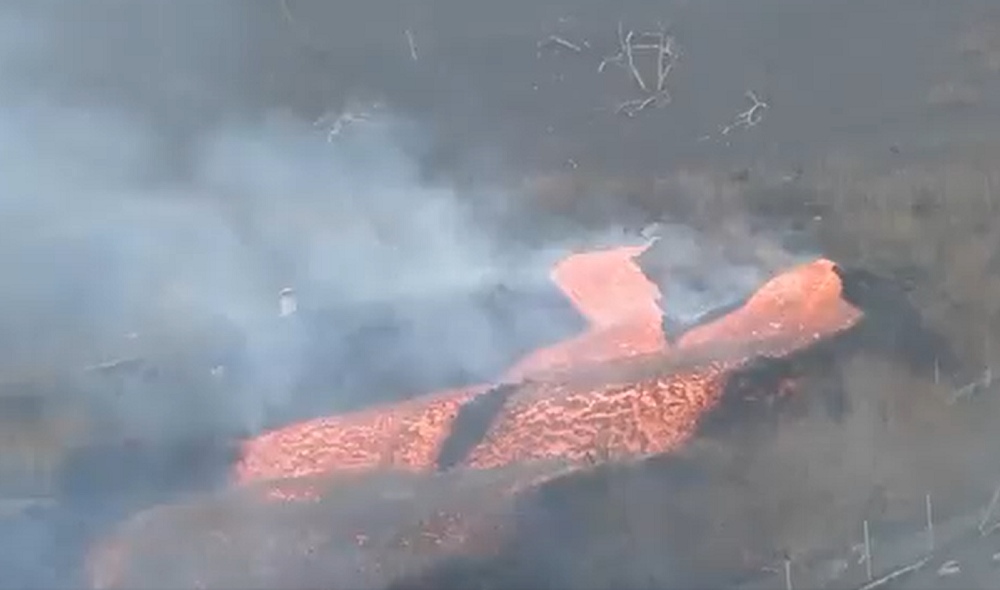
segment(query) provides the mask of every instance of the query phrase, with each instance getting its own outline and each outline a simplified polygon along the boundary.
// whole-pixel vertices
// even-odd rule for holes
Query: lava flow
[[[624,457],[668,452],[694,433],[700,416],[715,405],[725,387],[727,374],[750,357],[785,355],[852,326],[862,314],[841,298],[841,283],[830,260],[821,259],[789,270],[768,282],[738,310],[685,334],[671,351],[661,329],[660,293],[634,261],[644,247],[625,247],[570,256],[555,266],[551,277],[591,325],[585,333],[528,355],[508,371],[502,381],[519,385],[494,388],[484,385],[433,394],[425,397],[345,415],[308,421],[265,434],[246,443],[236,474],[238,482],[367,469],[390,468],[428,472],[454,466],[489,468],[538,459],[579,459],[608,454]],[[660,367],[649,379],[627,374],[628,360],[649,358]],[[573,374],[606,374],[586,384],[573,383]],[[450,457],[442,462],[447,446]]]
[[[854,326],[863,314],[841,298],[841,283],[834,264],[824,258],[789,270],[768,282],[735,312],[688,332],[670,349],[660,329],[659,292],[633,262],[641,247],[575,255],[557,265],[552,277],[592,324],[585,333],[530,355],[510,370],[508,383],[442,392],[396,404],[289,426],[249,441],[236,474],[241,485],[217,498],[158,509],[136,517],[94,549],[91,562],[94,587],[136,587],[155,582],[198,587],[279,587],[284,583],[365,588],[378,588],[423,575],[451,556],[482,557],[499,549],[516,528],[515,505],[540,485],[599,460],[626,460],[671,452],[695,435],[701,419],[719,405],[731,377],[755,357],[783,357]]]
[[[459,408],[491,386],[479,385],[434,394],[395,404],[383,405],[344,415],[310,420],[261,435],[245,444],[243,458],[236,468],[237,481],[245,482],[263,479],[276,479],[336,471],[393,467],[408,470],[433,471],[440,446],[450,433]],[[516,382],[535,376],[664,350],[665,343],[657,301],[660,296],[658,288],[646,278],[634,260],[645,248],[640,246],[577,254],[568,257],[554,267],[552,278],[590,323],[589,329],[574,338],[534,351],[511,368],[504,377],[504,382]]]
[[[670,452],[695,434],[700,418],[716,406],[723,394],[730,375],[748,361],[761,356],[783,357],[852,326],[861,318],[861,312],[840,298],[840,283],[832,262],[822,259],[794,268],[768,282],[740,309],[683,337],[673,351],[640,362],[609,362],[598,383],[568,381],[525,384],[509,401],[479,444],[470,452],[465,465],[477,468],[497,467],[516,462],[558,458],[577,460],[598,456],[611,459],[634,457]]]

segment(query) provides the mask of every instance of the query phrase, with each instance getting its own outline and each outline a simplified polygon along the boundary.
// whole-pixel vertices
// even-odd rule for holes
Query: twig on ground
[[[367,122],[371,120],[370,114],[364,113],[359,113],[343,112],[334,117],[330,114],[326,114],[322,116],[314,122],[314,126],[319,127],[326,127],[327,133],[327,140],[332,141],[338,136],[351,124]]]
[[[623,114],[629,117],[633,117],[638,113],[652,106],[658,108],[666,105],[670,103],[672,99],[668,91],[664,91],[639,99],[634,99],[623,102],[616,109],[616,114]]]
[[[410,53],[411,57],[414,62],[418,62],[418,54],[414,36],[410,29],[405,29],[405,35],[407,40]]]
[[[763,112],[770,106],[759,98],[752,90],[748,90],[744,96],[753,103],[751,107],[737,115],[733,122],[723,127],[721,131],[721,135],[727,135],[733,130],[739,128],[750,128],[755,126],[760,123],[763,118]]]
[[[577,53],[582,53],[583,47],[557,35],[551,35],[547,38],[538,42],[537,46],[539,50],[550,46],[556,46],[564,48]]]
[[[958,562],[955,560],[949,560],[940,566],[937,572],[937,576],[941,577],[954,575],[960,573],[960,568]]]
[[[930,561],[931,557],[926,557],[912,564],[896,569],[877,579],[873,580],[862,586],[857,590],[872,590],[879,587],[884,586],[899,578],[924,567]]]
[[[958,389],[954,390],[948,402],[949,405],[953,405],[966,398],[970,397],[991,386],[993,381],[992,369],[988,367],[979,378],[968,384]]]
[[[88,372],[111,373],[120,370],[129,370],[134,369],[144,363],[143,357],[126,357],[90,365],[83,368],[83,372]]]

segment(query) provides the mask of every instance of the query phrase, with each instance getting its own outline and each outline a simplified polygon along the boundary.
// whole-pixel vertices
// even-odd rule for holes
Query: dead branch
[[[413,33],[410,29],[405,29],[405,35],[407,40],[410,53],[411,57],[414,62],[418,62],[418,56],[417,49]]]
[[[635,99],[626,101],[622,103],[616,108],[615,113],[624,115],[631,118],[652,104],[656,97],[648,97],[643,99]]]
[[[332,118],[332,114],[325,114],[314,122],[314,127],[326,127],[328,141],[333,141],[335,137],[339,136],[348,126],[358,123],[367,122],[371,120],[371,116],[367,113],[354,113],[345,111]]]
[[[660,30],[660,39],[657,50],[657,91],[662,91],[666,79],[665,72],[669,73],[665,68],[664,58],[666,57],[665,52],[666,35],[664,30]]]
[[[993,384],[992,368],[987,368],[979,378],[964,386],[953,391],[948,403],[949,405],[953,405],[967,398],[972,397],[982,391],[987,389]]]
[[[986,537],[990,536],[1000,528],[1000,522],[997,522],[987,527],[981,532],[981,536]]]
[[[583,47],[557,35],[550,35],[549,37],[541,41],[539,41],[537,45],[538,49],[542,49],[553,46],[565,48],[576,53],[582,53]]]
[[[672,70],[677,58],[674,48],[675,41],[673,36],[667,34],[664,28],[660,33],[660,44],[658,50],[657,68],[658,70],[658,79],[657,90],[660,91],[664,90],[667,77]]]
[[[960,568],[957,560],[949,560],[940,566],[936,573],[940,577],[948,576],[960,573]]]
[[[635,64],[633,50],[631,43],[635,32],[631,31],[631,29],[624,39],[627,63],[627,64],[630,71],[637,84],[643,92],[648,92],[648,87],[640,74]]]
[[[617,31],[617,35],[619,46],[619,52],[611,56],[604,58],[598,68],[598,72],[601,73],[608,64],[624,65],[625,55],[626,57],[625,44],[625,39],[623,31],[623,22],[619,20]]]
[[[857,590],[873,590],[879,587],[884,586],[899,578],[924,567],[930,561],[931,557],[926,557],[914,563],[894,570],[879,578],[871,581]]]
[[[83,368],[83,372],[96,372],[104,374],[109,374],[134,370],[144,364],[145,360],[141,357],[124,357],[90,365]]]
[[[672,97],[667,88],[667,79],[677,60],[674,37],[668,34],[666,28],[662,24],[657,32],[637,32],[630,30],[626,33],[622,22],[619,21],[617,30],[618,52],[603,59],[598,68],[599,73],[603,71],[607,65],[612,64],[626,68],[644,96],[624,101],[615,108],[615,113],[633,117],[638,113],[652,107],[659,108],[672,103]],[[641,73],[636,63],[636,51],[655,51],[656,83],[655,88],[651,87]]]
[[[623,58],[623,56],[619,54],[615,54],[615,55],[604,58],[599,65],[598,69],[598,73],[602,73],[607,65],[611,64],[620,65]]]
[[[721,135],[727,135],[733,130],[739,128],[750,128],[755,126],[760,123],[763,118],[763,113],[770,106],[759,98],[752,90],[748,90],[744,96],[753,103],[750,108],[738,114],[733,122],[723,127],[721,131]]]
[[[615,110],[616,114],[623,114],[629,117],[633,117],[638,113],[650,107],[660,108],[670,103],[672,99],[668,91],[665,90],[641,99],[635,99],[626,101],[620,104]]]

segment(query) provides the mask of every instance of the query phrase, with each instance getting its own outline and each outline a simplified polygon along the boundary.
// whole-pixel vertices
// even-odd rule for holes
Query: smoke
[[[160,370],[131,378],[117,396],[103,390],[93,403],[113,427],[109,436],[169,442],[218,431],[251,431],[264,427],[273,411],[291,402],[311,349],[319,349],[329,375],[379,369],[395,356],[405,357],[409,387],[424,392],[436,373],[484,373],[503,364],[511,345],[498,336],[491,314],[476,303],[456,308],[448,297],[505,283],[532,287],[567,244],[523,252],[496,238],[494,228],[455,189],[424,183],[420,162],[434,148],[435,131],[388,108],[330,138],[315,116],[340,102],[315,91],[320,73],[299,77],[274,74],[278,50],[272,34],[258,27],[256,8],[150,2],[141,4],[46,4],[0,11],[0,353],[0,371],[12,380],[33,380],[54,373],[79,374],[87,365],[140,355]],[[666,237],[669,314],[687,323],[746,294],[767,274],[754,262],[740,263],[723,253],[709,255],[705,237],[679,225]],[[12,586],[53,586],[58,582],[39,574],[50,542],[61,535],[32,525],[17,535],[19,552],[5,552],[4,563],[15,563],[24,574],[6,578]],[[410,340],[391,333],[365,355],[356,355],[355,309],[369,307],[419,336]],[[537,341],[565,327],[565,320],[546,308],[523,323],[524,339]],[[330,381],[322,389],[369,404],[363,384]],[[298,314],[279,319],[279,292],[293,287],[302,300]],[[574,244],[607,242],[609,235],[574,237]],[[345,309],[323,324],[316,309]],[[399,305],[399,300],[438,302],[427,307]],[[280,89],[301,83],[307,98]],[[700,274],[705,267],[719,269],[709,280]],[[104,476],[84,470],[82,478],[96,480]],[[84,429],[86,438],[105,434]]]
[[[418,161],[433,140],[431,130],[386,112],[333,138],[290,109],[270,108],[249,115],[235,97],[233,110],[204,125],[181,142],[163,127],[171,118],[133,95],[137,74],[125,67],[103,92],[119,100],[94,95],[90,80],[67,80],[66,51],[80,31],[65,36],[68,20],[64,11],[45,18],[7,11],[0,22],[4,34],[0,65],[5,82],[0,102],[0,225],[3,314],[0,320],[8,337],[7,371],[21,370],[42,354],[50,366],[78,367],[103,361],[132,346],[154,355],[169,347],[200,346],[205,361],[228,355],[204,340],[228,329],[245,349],[244,380],[217,412],[239,419],[244,430],[260,428],[267,407],[286,403],[298,376],[305,339],[302,322],[277,320],[279,290],[292,285],[311,308],[436,298],[496,283],[500,272],[488,228],[476,220],[451,189],[423,185]],[[242,67],[231,51],[217,57],[188,49],[164,65],[166,50],[150,65],[186,84],[205,83],[213,59],[219,69]],[[458,364],[474,364],[493,352],[479,340],[451,334],[434,353]],[[139,430],[162,429],[171,421],[150,408],[157,403],[147,398],[116,401],[126,423],[141,423]],[[80,58],[83,78],[105,53],[95,39]],[[488,321],[473,309],[460,331],[489,332]],[[189,88],[196,95],[213,97],[226,88]],[[178,38],[160,40],[179,49],[185,44]],[[181,172],[165,160],[186,161]],[[334,347],[344,344],[328,337],[324,342]]]
[[[382,372],[398,358],[408,394],[489,375],[504,366],[517,348],[530,348],[574,325],[552,305],[518,323],[476,301],[456,307],[453,294],[487,291],[499,283],[528,291],[546,288],[548,265],[571,246],[621,243],[621,233],[591,231],[526,251],[499,237],[499,224],[485,212],[505,211],[508,195],[494,193],[480,199],[425,181],[421,164],[435,150],[435,129],[358,95],[357,101],[339,101],[366,112],[333,136],[311,111],[275,86],[308,81],[285,72],[267,71],[285,55],[271,28],[286,26],[280,19],[262,27],[261,9],[203,8],[194,19],[185,8],[155,2],[141,9],[108,4],[84,11],[57,3],[12,7],[0,14],[0,77],[0,238],[2,371],[23,380],[54,372],[72,373],[88,365],[137,356],[168,369],[130,381],[123,396],[101,397],[102,411],[129,436],[170,438],[213,429],[256,431],[293,399],[311,365],[325,366],[309,385],[360,405],[378,400],[369,391],[383,387],[339,375]],[[770,272],[758,259],[741,260],[710,245],[713,238],[676,223],[660,234],[667,317],[686,325],[749,294]],[[300,295],[300,313],[279,319],[278,294],[290,286]],[[371,319],[394,327],[367,348],[364,326]],[[322,317],[317,310],[340,310]]]
[[[661,304],[667,334],[672,337],[697,324],[709,321],[739,306],[764,283],[789,267],[815,259],[820,254],[814,250],[786,248],[782,243],[780,232],[773,230],[753,232],[739,224],[731,223],[712,232],[700,231],[678,222],[665,222],[649,227],[644,232],[654,238],[654,243],[641,258],[641,264],[647,274],[659,283],[663,298]]]
[[[392,307],[395,300],[433,300],[489,287],[506,275],[488,224],[476,218],[453,189],[423,183],[419,161],[434,140],[432,130],[387,110],[332,137],[309,117],[278,101],[262,106],[240,97],[257,79],[232,73],[248,70],[260,51],[242,31],[248,15],[218,7],[200,7],[198,17],[157,4],[148,11],[119,6],[120,14],[101,6],[94,11],[122,19],[121,28],[70,7],[8,8],[0,12],[0,322],[3,381],[84,380],[85,367],[139,356],[148,366],[137,375],[113,376],[97,384],[95,398],[69,404],[99,414],[107,432],[92,425],[74,433],[84,438],[54,441],[65,450],[118,438],[170,444],[215,433],[254,431],[266,426],[270,413],[290,403],[305,370],[306,348],[319,346],[331,372],[362,371],[397,353],[418,365],[424,359],[472,370],[500,362],[503,347],[489,338],[494,325],[477,305],[443,311],[456,317],[430,346],[390,342],[384,356],[350,364],[351,326],[316,325],[317,310],[386,304],[397,321],[434,323],[417,311]],[[12,585],[51,585],[55,548],[74,536],[31,522],[11,532],[20,551],[4,551]],[[303,301],[298,313],[279,318],[279,292],[293,287]],[[76,479],[93,483],[108,475],[100,470],[77,466]],[[189,40],[182,19],[212,23],[213,37],[196,26]],[[163,20],[153,43],[120,44],[157,30],[150,22]],[[544,280],[544,268],[529,261],[527,274]],[[336,396],[359,395],[330,384]],[[530,328],[535,334],[546,330],[543,320]],[[351,320],[349,311],[334,318]]]

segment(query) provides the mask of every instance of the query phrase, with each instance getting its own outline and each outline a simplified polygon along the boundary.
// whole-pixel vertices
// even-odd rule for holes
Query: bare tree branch
[[[633,117],[638,113],[651,107],[659,108],[672,103],[672,97],[667,88],[667,79],[677,60],[674,37],[667,33],[667,29],[661,24],[658,31],[637,33],[630,29],[626,34],[623,23],[619,21],[617,30],[618,52],[602,59],[597,71],[602,72],[610,64],[618,65],[627,69],[631,77],[639,88],[643,96],[620,103],[615,109],[615,113]],[[636,51],[655,51],[656,84],[655,88],[651,87],[641,73],[636,62]]]
[[[633,77],[640,88],[644,92],[648,92],[648,88],[646,84],[635,65],[632,44],[632,40],[634,36],[634,32],[630,30],[626,36],[624,41],[625,45],[627,64]]]
[[[733,122],[723,127],[721,131],[721,135],[727,135],[736,128],[750,128],[755,126],[760,123],[763,118],[763,113],[769,106],[766,102],[762,101],[758,97],[752,90],[748,90],[745,95],[753,104],[750,108],[738,114]]]

